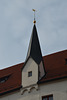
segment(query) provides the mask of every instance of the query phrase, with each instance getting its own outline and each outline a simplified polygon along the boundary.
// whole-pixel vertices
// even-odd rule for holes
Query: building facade
[[[0,99],[3,100],[67,100],[67,50],[62,51],[52,54],[45,56],[42,57],[42,55],[41,50],[37,33],[36,25],[34,24],[31,37],[27,54],[25,62],[23,63],[18,64],[11,67],[0,70]]]

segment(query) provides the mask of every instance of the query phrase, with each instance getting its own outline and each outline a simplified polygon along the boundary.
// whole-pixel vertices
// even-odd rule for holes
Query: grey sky
[[[36,15],[36,21],[37,21],[36,25],[40,42],[42,52],[43,56],[46,55],[56,52],[60,51],[65,50],[67,49],[67,0],[0,0],[0,69],[14,65],[19,63],[24,62],[27,53],[30,37],[32,32],[33,24],[33,14],[32,10],[33,8],[37,10]]]

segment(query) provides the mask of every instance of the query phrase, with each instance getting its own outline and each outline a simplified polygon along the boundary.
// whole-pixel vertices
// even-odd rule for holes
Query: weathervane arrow
[[[35,11],[37,10],[33,9],[32,9],[34,12],[34,19],[33,23],[35,24],[36,23],[35,16]]]

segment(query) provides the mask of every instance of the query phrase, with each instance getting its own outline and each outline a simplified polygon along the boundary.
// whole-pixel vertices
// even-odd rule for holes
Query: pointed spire
[[[27,55],[27,60],[29,56],[30,57],[38,64],[40,64],[40,63],[42,59],[41,49],[40,46],[38,37],[36,28],[35,24],[34,24],[32,33],[30,42]]]

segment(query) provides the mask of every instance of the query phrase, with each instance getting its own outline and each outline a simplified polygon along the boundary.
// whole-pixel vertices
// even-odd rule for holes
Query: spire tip
[[[34,19],[33,23],[35,24],[36,23],[35,16],[35,11],[37,10],[33,9],[32,9],[34,12]]]

